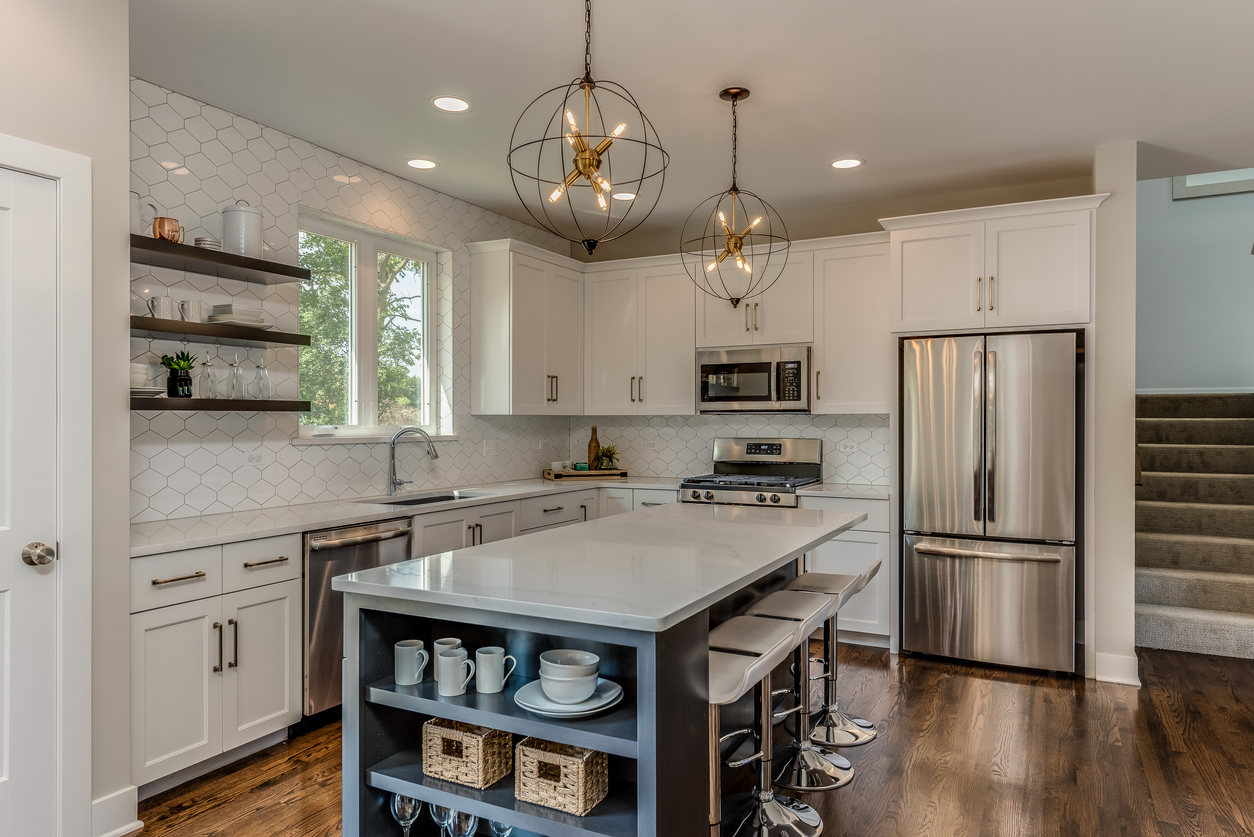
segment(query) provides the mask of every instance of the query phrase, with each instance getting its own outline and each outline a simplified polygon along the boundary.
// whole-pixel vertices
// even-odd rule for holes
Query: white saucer
[[[152,396],[161,395],[166,393],[166,387],[130,387],[130,394],[137,396]]]
[[[549,699],[544,693],[540,679],[530,682],[517,691],[514,699],[517,705],[532,712],[554,718],[574,718],[587,716],[608,709],[622,700],[623,690],[620,685],[599,677],[596,690],[590,698],[578,704],[559,704]]]
[[[273,324],[261,318],[254,318],[244,317],[237,315],[210,315],[207,321],[211,324],[216,324],[235,325],[263,329],[268,329],[273,328]]]

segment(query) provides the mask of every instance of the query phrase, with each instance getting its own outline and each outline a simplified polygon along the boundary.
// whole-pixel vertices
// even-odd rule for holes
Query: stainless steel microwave
[[[699,413],[752,412],[778,412],[805,413],[810,411],[810,380],[811,348],[807,346],[772,346],[737,349],[701,350],[697,353]]]

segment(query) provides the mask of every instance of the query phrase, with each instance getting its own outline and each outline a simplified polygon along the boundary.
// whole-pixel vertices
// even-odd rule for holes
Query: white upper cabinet
[[[471,367],[472,413],[486,415],[577,415],[583,413],[583,275],[578,262],[512,240],[469,244],[471,255]]]
[[[848,243],[814,251],[814,327],[812,399],[812,412],[826,414],[888,413],[896,398],[896,344],[887,327],[891,298],[889,283],[889,246],[886,234],[848,236]]]
[[[585,408],[588,415],[692,415],[695,411],[694,365],[695,361],[694,317],[695,289],[677,258],[647,267],[590,272],[585,279]]]
[[[890,321],[893,332],[911,332],[1083,324],[1090,320],[1093,218],[1105,194],[887,219],[880,221],[891,232],[890,279],[893,294]]]
[[[789,252],[787,262],[779,278],[764,294],[742,302],[734,309],[727,300],[713,297],[698,290],[697,311],[697,346],[701,348],[812,342],[814,335],[813,287],[814,283],[813,261],[809,251]]]

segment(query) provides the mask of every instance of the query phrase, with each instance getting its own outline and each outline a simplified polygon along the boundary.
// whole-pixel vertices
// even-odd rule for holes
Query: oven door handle
[[[333,540],[311,542],[310,551],[322,551],[389,540],[412,535],[412,528],[407,527],[398,529]]]

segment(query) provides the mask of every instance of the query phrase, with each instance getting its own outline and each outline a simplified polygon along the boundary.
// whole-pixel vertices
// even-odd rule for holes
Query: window
[[[311,411],[302,415],[302,424],[377,427],[417,425],[429,428],[435,423],[430,396],[428,289],[436,254],[412,242],[316,219],[302,218],[299,236],[300,264],[311,270],[311,278],[301,284],[299,299],[301,332],[313,336],[312,346],[300,349],[300,397],[313,403]]]

